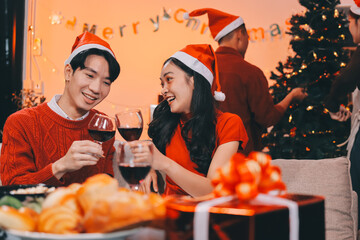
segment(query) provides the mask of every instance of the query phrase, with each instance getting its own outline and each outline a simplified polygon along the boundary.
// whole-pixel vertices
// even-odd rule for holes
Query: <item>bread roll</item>
[[[37,213],[34,211],[28,208],[21,208],[18,210],[14,208],[9,206],[4,205],[0,207],[0,226],[6,229],[12,229],[24,231],[35,231],[36,227],[36,223]]]
[[[110,196],[117,192],[118,188],[118,181],[106,174],[98,174],[88,178],[77,191],[77,198],[80,205],[82,209],[85,213],[95,205],[98,200],[105,199]]]
[[[82,218],[77,212],[66,206],[57,206],[53,208],[49,208],[45,209],[40,213],[38,223],[38,231],[40,232],[60,234],[64,234],[79,233],[83,231],[82,222]]]

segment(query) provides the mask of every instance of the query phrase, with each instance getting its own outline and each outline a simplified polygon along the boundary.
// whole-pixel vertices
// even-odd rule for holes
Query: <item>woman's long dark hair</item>
[[[181,69],[190,77],[194,77],[194,87],[190,109],[192,116],[183,126],[181,130],[181,134],[190,153],[190,158],[198,166],[197,171],[206,175],[212,158],[212,153],[214,149],[216,136],[215,135],[216,117],[215,102],[211,92],[211,87],[208,81],[201,75],[191,69],[175,58],[169,58],[164,64],[170,61]],[[153,115],[153,120],[149,125],[148,134],[156,146],[164,155],[167,144],[169,144],[177,126],[180,122],[180,114],[172,113],[167,101],[163,100],[155,109]]]

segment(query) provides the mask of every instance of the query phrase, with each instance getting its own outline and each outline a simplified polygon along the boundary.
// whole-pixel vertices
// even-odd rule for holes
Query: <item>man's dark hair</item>
[[[358,20],[360,17],[360,16],[354,13],[350,10],[348,13],[350,17],[351,16],[353,19]]]
[[[70,64],[74,72],[79,68],[82,69],[86,68],[84,64],[88,56],[93,55],[103,56],[106,60],[108,62],[109,68],[109,78],[111,82],[115,81],[118,76],[120,72],[120,66],[116,59],[107,51],[95,48],[91,48],[80,52],[71,60]]]
[[[231,39],[234,34],[237,30],[242,29],[246,31],[246,29],[245,24],[241,24],[241,25],[226,35],[224,36],[220,39],[219,39],[218,43],[221,44],[222,41],[226,39]]]

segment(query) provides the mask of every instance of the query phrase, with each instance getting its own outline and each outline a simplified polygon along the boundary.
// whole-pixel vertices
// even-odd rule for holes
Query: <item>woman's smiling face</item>
[[[172,113],[188,114],[190,111],[191,102],[194,88],[194,78],[189,76],[180,68],[173,63],[174,62],[168,61],[162,69],[160,78],[161,82],[162,90],[161,92],[165,99],[168,103],[170,107]]]

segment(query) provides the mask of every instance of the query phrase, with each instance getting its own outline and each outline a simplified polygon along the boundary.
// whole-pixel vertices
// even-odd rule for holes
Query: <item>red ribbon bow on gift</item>
[[[217,197],[227,196],[236,194],[239,200],[247,201],[255,198],[260,193],[276,192],[278,196],[281,192],[286,190],[286,187],[281,178],[281,169],[277,166],[270,165],[271,159],[270,155],[260,152],[251,152],[247,157],[240,153],[234,154],[228,163],[224,167],[217,169],[216,175],[212,181],[214,188],[213,192],[216,198]]]
[[[360,0],[354,0],[355,4],[359,7],[360,7]]]

